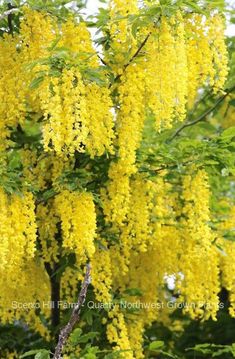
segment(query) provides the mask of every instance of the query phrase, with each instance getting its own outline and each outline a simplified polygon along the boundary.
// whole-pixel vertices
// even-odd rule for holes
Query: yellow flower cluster
[[[57,33],[57,29],[54,28],[56,23],[52,16],[48,16],[46,12],[35,11],[26,6],[23,7],[24,17],[22,21],[21,20],[19,38],[18,40],[16,35],[16,41],[22,40],[22,42],[19,46],[23,56],[25,64],[29,64],[31,60],[34,61],[49,55],[48,54],[48,45],[50,45],[55,38],[55,36]]]
[[[92,195],[85,192],[81,193],[65,190],[56,196],[55,201],[55,205],[57,213],[62,223],[63,247],[75,252],[79,260],[79,263],[83,263],[87,257],[92,257],[95,251],[94,240],[96,236],[96,217],[95,208]]]
[[[136,359],[142,359],[144,358],[143,349],[143,340],[144,328],[144,324],[142,318],[134,320],[133,319],[128,321],[126,325],[127,325],[128,332],[130,344],[130,346],[133,351],[133,357]]]
[[[228,60],[226,44],[224,40],[225,23],[225,19],[223,19],[217,14],[212,17],[210,21],[209,27],[209,31],[210,37],[212,41],[212,47],[214,70],[215,72],[213,80],[211,81],[215,92],[222,90],[228,75]]]
[[[59,28],[55,18],[43,12],[34,11],[24,6],[24,17],[21,23],[20,32],[17,36],[5,35],[0,41],[0,64],[2,69],[0,79],[0,93],[1,97],[0,116],[1,141],[2,151],[9,145],[6,140],[9,135],[9,126],[15,127],[19,124],[24,124],[27,112],[41,114],[38,119],[42,120],[43,143],[45,151],[52,151],[58,155],[71,155],[76,151],[82,152],[86,150],[91,156],[102,155],[106,152],[112,152],[112,142],[114,137],[113,128],[112,102],[108,88],[104,85],[100,86],[81,73],[85,69],[99,69],[98,58],[92,46],[89,32],[84,22],[76,23],[74,19],[70,19]],[[59,48],[64,48],[62,55],[53,52],[53,45],[56,41]]]
[[[175,118],[179,120],[184,120],[186,115],[186,109],[187,103],[192,106],[196,98],[198,89],[203,86],[209,84],[213,87],[215,92],[222,90],[228,73],[228,63],[227,52],[224,37],[224,27],[222,18],[217,14],[205,22],[203,16],[198,14],[185,17],[179,12],[169,19],[164,17],[159,21],[159,25],[152,29],[152,33],[146,45],[147,57],[146,85],[150,95],[149,105],[156,117],[156,124],[158,129],[172,126],[172,122]]]
[[[113,231],[118,235],[119,241],[110,244],[108,251],[111,259],[111,274],[109,268],[107,275],[112,291],[123,293],[132,288],[138,288],[141,295],[125,295],[128,302],[134,305],[137,301],[140,306],[137,318],[119,308],[114,313],[110,312],[113,322],[107,326],[107,333],[109,341],[114,344],[114,351],[118,348],[131,348],[130,354],[137,358],[143,358],[142,343],[143,328],[156,320],[161,321],[167,325],[171,325],[170,315],[179,304],[185,303],[184,310],[193,318],[201,318],[205,320],[211,317],[216,321],[216,315],[219,308],[219,293],[221,285],[219,274],[222,269],[223,282],[226,288],[231,291],[230,295],[231,305],[230,311],[233,316],[234,306],[233,286],[234,278],[232,272],[233,268],[231,264],[234,247],[228,243],[227,247],[223,247],[226,253],[220,260],[218,250],[214,243],[215,235],[210,227],[210,192],[207,173],[203,170],[190,169],[190,173],[184,176],[182,187],[182,195],[172,192],[173,187],[160,176],[153,180],[145,179],[143,175],[134,175],[130,182],[129,199],[130,207],[124,223],[120,226],[113,225]],[[164,288],[169,279],[172,282],[176,291],[180,296],[172,307],[168,306],[172,296],[167,297]],[[160,309],[154,306],[157,302],[161,305]],[[107,286],[103,289],[106,294]],[[105,251],[101,247],[100,251]],[[98,300],[103,300],[100,296]]]
[[[160,311],[152,305],[158,301],[166,302],[166,298],[164,298],[163,291],[166,275],[172,275],[178,271],[179,265],[178,255],[181,251],[180,240],[180,235],[175,226],[175,211],[174,213],[175,197],[170,194],[170,186],[160,177],[156,180],[152,181],[139,174],[134,176],[130,183],[130,208],[126,217],[125,223],[119,227],[118,236],[119,240],[117,243],[111,244],[109,250],[112,260],[111,264],[112,286],[113,291],[119,291],[124,294],[126,290],[133,288],[138,288],[142,296],[127,296],[126,299],[130,304],[140,303],[140,308],[138,312],[138,317],[124,312],[120,314],[124,317],[125,328],[123,323],[122,337],[125,335],[125,342],[121,348],[131,347],[130,355],[136,358],[144,358],[142,344],[144,327],[161,316],[163,309]],[[111,324],[107,326],[108,338],[111,342],[118,344],[121,339],[121,335],[117,328],[118,319]],[[118,230],[113,225],[113,231]],[[175,251],[171,251],[174,245]]]
[[[186,22],[186,31],[188,32],[187,45],[187,53],[189,74],[188,83],[189,105],[192,106],[195,100],[199,87],[203,86],[203,84],[209,84],[213,87],[215,92],[222,90],[225,83],[228,72],[228,59],[224,36],[224,22],[220,15],[215,15],[207,19],[206,24],[203,17],[204,16],[196,14],[189,16]]]
[[[47,121],[43,128],[43,140],[45,151],[54,151],[59,155],[68,154],[72,155],[75,151],[82,152],[86,150],[93,158],[95,155],[102,156],[106,151],[112,153],[112,142],[114,137],[113,128],[113,119],[111,111],[112,103],[109,94],[109,90],[105,87],[100,87],[94,83],[88,83],[86,87],[79,71],[75,68],[68,69],[64,69],[60,78],[56,77],[46,82],[40,89],[39,95],[44,113],[44,116]]]
[[[182,14],[180,12],[169,20],[165,17],[162,17],[159,27],[154,27],[151,29],[152,33],[146,45],[147,57],[146,86],[149,96],[149,106],[156,118],[156,126],[158,130],[167,127],[171,127],[174,119],[184,120],[186,113],[186,105],[188,93],[188,71],[185,26]]]
[[[199,14],[186,15],[180,12],[170,17],[161,16],[157,23],[142,31],[135,39],[131,33],[131,22],[127,19],[131,12],[136,15],[139,11],[137,1],[130,2],[116,1],[110,1],[110,21],[107,26],[111,36],[109,49],[105,53],[107,57],[111,57],[115,64],[115,50],[119,55],[116,69],[120,80],[114,85],[116,95],[116,123],[118,154],[118,161],[111,165],[109,173],[109,183],[104,196],[104,212],[108,221],[120,225],[125,222],[129,206],[130,194],[130,176],[136,172],[136,152],[140,145],[146,114],[150,109],[156,119],[156,126],[158,130],[171,127],[175,119],[183,121],[185,118],[188,104],[192,106],[196,98],[198,89],[209,83],[213,87],[215,92],[222,88],[225,82],[227,74],[227,54],[224,37],[223,21],[219,14],[205,20],[203,16]],[[120,46],[128,55],[127,59],[120,51]],[[215,23],[219,29],[214,37]],[[121,17],[117,23],[117,16]],[[140,54],[136,49],[141,49]]]
[[[19,60],[19,56],[16,50],[17,44],[17,40],[9,35],[5,35],[4,37],[0,39],[0,65],[1,69],[0,82],[0,95],[1,99],[0,110],[0,134],[1,142],[0,149],[2,152],[6,148],[8,143],[7,138],[10,135],[9,128],[11,125],[13,127],[25,117],[26,110],[25,105],[25,91],[24,78],[21,73],[21,63]]]
[[[73,18],[69,18],[66,22],[62,24],[61,29],[62,35],[59,44],[64,47],[68,49],[72,52],[74,57],[78,56],[78,60],[82,62],[84,61],[88,62],[89,66],[93,68],[98,66],[98,59],[95,51],[92,45],[89,32],[84,22],[76,23]]]
[[[165,173],[151,180],[138,172],[136,154],[141,143],[146,114],[155,116],[157,130],[171,127],[174,120],[185,120],[187,106],[193,104],[199,88],[209,84],[216,92],[222,89],[227,75],[227,53],[223,33],[223,20],[218,14],[206,19],[201,15],[176,13],[173,17],[162,16],[155,25],[150,25],[134,38],[128,16],[138,13],[138,1],[111,0],[110,5],[110,17],[107,27],[111,38],[109,50],[104,51],[105,60],[116,76],[115,84],[108,87],[104,82],[102,86],[92,80],[95,72],[99,73],[99,61],[93,48],[88,30],[83,22],[78,23],[72,18],[59,26],[53,16],[25,7],[19,34],[7,35],[0,39],[0,98],[0,152],[7,147],[10,127],[14,129],[19,123],[24,130],[25,119],[28,115],[33,124],[41,124],[42,129],[44,152],[27,146],[20,149],[25,181],[24,189],[30,184],[37,191],[43,192],[53,188],[53,197],[34,206],[33,196],[25,190],[21,197],[15,194],[10,196],[0,189],[0,208],[2,219],[0,230],[0,290],[1,296],[0,315],[4,323],[14,318],[18,320],[25,317],[22,311],[3,310],[10,307],[10,303],[23,297],[29,302],[44,300],[50,296],[50,282],[43,265],[47,263],[57,263],[60,257],[75,253],[77,261],[73,268],[67,267],[61,279],[61,297],[74,299],[77,289],[77,282],[83,278],[81,269],[87,260],[91,260],[93,284],[96,299],[103,302],[110,302],[114,292],[126,295],[130,302],[134,302],[138,297],[143,307],[135,318],[116,306],[108,313],[110,321],[107,327],[107,337],[114,349],[124,351],[120,357],[140,359],[144,357],[142,346],[144,328],[157,319],[167,322],[168,310],[159,311],[150,305],[158,301],[167,302],[164,287],[169,277],[173,278],[175,287],[180,295],[179,300],[192,304],[185,310],[194,318],[215,318],[218,307],[219,273],[221,268],[224,286],[231,291],[231,314],[235,315],[235,289],[233,258],[235,251],[233,243],[223,243],[225,254],[220,256],[214,244],[215,236],[209,224],[211,218],[209,201],[210,193],[207,173],[203,170],[197,170],[184,177],[182,195],[173,193],[173,188],[164,178]],[[73,168],[76,152],[87,152],[91,158],[109,153],[114,155],[114,142],[117,148],[116,157],[109,167],[109,181],[106,187],[101,189],[105,219],[104,227],[116,240],[110,241],[99,234],[96,249],[95,242],[97,229],[95,204],[91,193],[71,191],[63,188],[59,179],[65,170]],[[29,324],[47,337],[48,332],[35,314],[35,310],[30,309],[27,314]],[[40,248],[40,258],[35,258],[36,230],[36,219],[38,228],[38,244]],[[64,52],[62,57],[50,47],[56,40]],[[127,295],[127,289],[138,289],[142,295]],[[29,85],[39,76],[39,86],[33,89]],[[56,237],[62,237],[62,249]],[[26,65],[34,63],[29,72]],[[43,315],[50,316],[46,309]],[[144,48],[137,52],[142,43]]]
[[[234,273],[235,267],[234,257],[235,253],[235,245],[234,241],[222,237],[223,234],[226,233],[231,235],[234,231],[235,209],[234,205],[227,202],[223,204],[228,208],[229,212],[228,214],[218,226],[218,231],[221,232],[221,236],[217,239],[216,243],[219,249],[220,259],[220,264],[222,280],[222,286],[227,289],[229,293],[229,297],[230,305],[229,312],[232,317],[235,317],[235,277]]]
[[[153,34],[146,48],[149,59],[146,81],[146,85],[147,89],[150,93],[150,99],[149,106],[155,115],[156,117],[156,124],[158,129],[166,127],[171,127],[172,121],[174,117],[174,109],[178,100],[177,97],[177,84],[176,65],[179,65],[179,61],[177,57],[175,42],[172,29],[173,25],[166,18],[162,17],[161,24],[159,29],[153,30]],[[180,63],[183,68],[183,72],[185,77],[185,71],[187,67],[184,62]],[[181,41],[177,46],[182,50],[182,39],[179,40]],[[184,86],[184,77],[182,83],[178,81],[180,85]],[[152,62],[156,60],[156,64]]]
[[[220,290],[219,275],[219,269],[218,254],[216,248],[212,243],[215,237],[208,223],[210,219],[210,210],[209,203],[210,195],[208,181],[208,177],[205,171],[200,170],[194,175],[189,175],[185,176],[183,184],[183,190],[182,197],[185,203],[183,210],[183,214],[185,217],[182,221],[184,228],[182,235],[184,248],[181,259],[181,272],[184,278],[182,284],[180,284],[180,290],[182,297],[191,305],[185,309],[190,313],[192,317],[203,317],[205,320],[211,316],[215,320],[219,304],[218,294]]]
[[[127,215],[127,223],[122,228],[120,238],[121,242],[125,248],[126,253],[125,257],[128,262],[127,252],[130,257],[132,249],[136,252],[146,252],[148,247],[151,242],[151,228],[150,217],[153,204],[152,202],[154,194],[152,183],[140,175],[136,175],[134,179],[130,182],[130,199],[129,206],[130,210]]]
[[[124,221],[127,214],[129,204],[130,192],[129,194],[130,186],[129,180],[130,175],[136,172],[136,168],[135,164],[136,158],[136,151],[140,145],[144,123],[145,114],[144,77],[144,73],[139,65],[135,64],[129,66],[125,73],[121,77],[121,83],[119,87],[119,93],[120,109],[117,114],[117,143],[119,147],[118,158],[118,162],[112,164],[109,171],[110,184],[107,189],[105,204],[105,213],[108,219],[113,222],[117,221],[120,225]]]
[[[62,25],[62,32],[60,44],[71,51],[71,56],[70,61],[72,66],[63,69],[60,77],[47,78],[39,89],[38,94],[46,122],[43,128],[43,141],[45,150],[49,151],[53,150],[59,155],[68,154],[72,155],[75,151],[82,152],[86,150],[93,157],[97,155],[100,156],[106,152],[112,152],[112,142],[114,137],[113,128],[113,117],[111,111],[112,103],[108,88],[104,86],[99,86],[95,83],[84,80],[79,69],[79,65],[85,64],[94,69],[98,68],[98,59],[92,46],[89,33],[84,22],[77,24],[71,19]]]
[[[116,223],[121,226],[126,217],[128,210],[130,194],[130,183],[129,176],[125,172],[125,168],[119,163],[112,163],[109,169],[109,178],[111,179],[108,187],[101,190],[101,193],[103,201],[103,205],[104,213],[106,217],[107,221],[111,222]]]
[[[112,277],[111,266],[111,262],[112,258],[110,256],[110,252],[107,248],[103,249],[97,249],[91,261],[92,273],[92,284],[94,288],[96,297],[97,300],[103,303],[110,303],[112,299],[111,295]]]
[[[130,57],[135,53],[137,43],[134,37],[133,37],[131,29],[129,25],[129,21],[128,17],[129,15],[137,13],[138,9],[137,2],[136,0],[129,0],[128,2],[123,0],[111,0],[109,3],[110,17],[110,21],[107,26],[111,39],[110,44],[110,48],[105,52],[106,57],[105,59],[112,68],[115,71],[120,74],[124,65],[125,65],[128,60],[127,56]]]
[[[220,254],[220,262],[222,274],[222,282],[223,286],[227,289],[229,293],[229,297],[230,305],[229,312],[232,317],[235,317],[235,277],[234,273],[235,267],[234,259],[235,253],[235,243],[231,241],[227,240],[222,240],[222,238],[219,242],[220,246],[222,250]],[[234,226],[234,222],[233,223],[231,228],[235,227]],[[234,212],[232,217],[234,221],[234,215],[234,214]]]
[[[36,210],[37,222],[39,239],[41,248],[41,256],[45,263],[58,262],[58,258],[60,253],[59,245],[56,240],[56,236],[58,233],[58,227],[59,219],[56,211],[55,204],[53,199],[47,201],[47,203],[39,203]]]
[[[146,252],[148,245],[151,241],[151,235],[150,216],[152,205],[152,199],[154,195],[154,190],[151,181],[146,180],[143,176],[137,174],[131,182],[128,177],[125,177],[126,183],[127,195],[129,196],[128,201],[128,206],[116,208],[115,226],[113,224],[113,230],[117,232],[120,239],[119,249],[115,244],[110,250],[112,252],[111,256],[114,269],[117,268],[124,274],[128,271],[129,260],[133,250],[137,252]],[[125,192],[120,192],[120,182],[115,193],[114,182],[108,188],[113,190],[113,192],[116,196],[118,202],[112,202],[120,204],[118,200],[122,196],[123,203],[127,204],[127,198]],[[104,201],[105,206],[104,209],[106,210],[110,203],[105,197]],[[120,218],[125,218],[125,222],[120,222]],[[120,211],[124,215],[120,217]]]
[[[8,196],[1,188],[0,193],[0,205],[1,217],[0,240],[1,261],[0,266],[0,309],[1,323],[5,323],[21,319],[26,320],[29,325],[37,331],[46,336],[48,335],[48,331],[41,322],[35,311],[33,305],[37,300],[41,303],[50,298],[50,292],[48,278],[42,265],[38,258],[34,258],[36,249],[36,223],[34,209],[35,209],[33,197],[31,193],[25,192],[21,196],[16,194]],[[44,314],[49,317],[50,311],[45,310]],[[27,309],[21,306],[26,302]]]
[[[0,271],[0,309],[1,323],[5,324],[11,322],[18,320],[20,320],[24,322],[37,332],[48,339],[49,339],[49,332],[47,327],[42,322],[38,315],[37,316],[36,306],[41,308],[41,314],[45,316],[49,321],[50,315],[50,308],[43,305],[43,303],[49,303],[50,299],[50,286],[49,279],[44,268],[44,264],[39,258],[35,259],[24,257],[26,263],[20,268],[16,268],[14,272],[8,273]],[[15,248],[15,242],[13,248]]]
[[[131,346],[128,337],[128,332],[124,316],[117,304],[113,309],[109,311],[109,318],[113,320],[112,321],[111,323],[107,325],[107,337],[110,343],[116,344],[114,348],[114,350],[120,351],[124,351],[124,353],[120,353],[120,357],[122,358],[129,359],[134,359],[134,358]]]
[[[112,106],[112,102],[110,96],[109,90],[105,87],[99,87],[96,83],[91,83],[86,85],[86,92],[85,96],[86,100],[87,120],[88,135],[86,141],[87,150],[92,157],[96,156],[100,156],[107,152],[114,155],[113,144],[114,137],[113,124],[113,116],[111,110]]]
[[[9,274],[19,270],[24,262],[25,255],[27,260],[34,257],[36,246],[36,229],[34,209],[35,208],[32,194],[27,192],[21,196],[16,194],[9,196],[5,193],[3,189],[0,189],[1,224],[0,233],[1,260],[0,269],[2,271]]]
[[[36,189],[42,191],[46,190],[48,188],[48,184],[52,185],[54,190],[59,192],[63,187],[60,181],[62,174],[66,171],[70,171],[74,168],[75,158],[71,157],[64,162],[64,158],[55,156],[55,153],[43,153],[43,152],[39,154],[37,149],[26,146],[19,151],[20,155],[20,159],[23,166],[23,173],[25,180],[24,184],[26,187],[29,183]]]
[[[86,121],[85,91],[85,87],[79,71],[75,69],[73,70],[63,69],[61,77],[53,77],[48,85],[52,86],[52,90],[44,91],[39,94],[43,105],[42,106],[45,118],[48,119],[43,128],[43,142],[45,150],[48,151],[53,150],[59,155],[65,153],[72,154],[76,151],[80,152],[84,152],[85,143],[88,132]],[[48,91],[50,94],[48,97]]]

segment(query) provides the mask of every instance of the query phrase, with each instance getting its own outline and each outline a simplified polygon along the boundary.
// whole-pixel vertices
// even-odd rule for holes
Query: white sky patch
[[[95,15],[93,14],[97,13],[99,7],[101,7],[101,5],[99,1],[100,0],[88,0],[87,7],[87,11],[88,15]],[[104,5],[103,3],[102,5]]]

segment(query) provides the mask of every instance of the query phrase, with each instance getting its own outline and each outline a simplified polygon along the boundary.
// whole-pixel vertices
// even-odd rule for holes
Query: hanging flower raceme
[[[3,151],[9,146],[10,127],[15,127],[18,123],[23,121],[26,113],[25,98],[26,91],[25,88],[25,75],[22,71],[21,59],[17,51],[18,37],[14,38],[10,35],[6,34],[4,37],[0,38],[0,65],[1,69],[0,78],[0,95],[1,99],[0,108],[0,135],[1,141],[0,150]]]
[[[0,79],[0,92],[2,100],[0,108],[0,115],[2,119],[0,124],[3,150],[8,146],[6,139],[10,134],[9,127],[16,127],[19,123],[24,125],[27,114],[32,121],[42,120],[42,140],[45,151],[52,151],[57,155],[65,157],[73,155],[75,151],[82,152],[86,151],[92,156],[100,156],[107,152],[112,152],[112,142],[114,138],[113,126],[112,101],[105,80],[100,86],[89,78],[89,71],[99,71],[99,61],[92,44],[89,32],[84,22],[77,23],[72,17],[60,27],[54,17],[47,14],[24,7],[23,11],[24,15],[20,25],[20,32],[16,36],[6,35],[0,41],[1,60],[4,58]],[[35,119],[31,118],[34,113],[41,114]],[[63,53],[56,50],[63,47]]]
[[[84,262],[87,257],[92,257],[95,251],[94,240],[96,236],[96,216],[94,202],[91,194],[85,192],[81,193],[65,190],[55,197],[55,205],[58,215],[61,220],[63,242],[63,246],[68,249],[75,252],[78,258],[80,263]]]
[[[129,22],[128,16],[138,13],[138,9],[137,0],[131,0],[127,1],[121,0],[111,0],[109,3],[109,14],[110,20],[107,26],[107,30],[110,35],[110,45],[107,51],[105,51],[105,59],[107,62],[117,74],[121,74],[125,65],[137,49],[137,42],[132,33],[131,28]]]
[[[1,188],[0,193],[0,200],[2,223],[0,230],[0,238],[1,254],[2,258],[0,266],[1,270],[3,273],[13,273],[20,270],[24,262],[24,258],[26,257],[26,261],[34,256],[36,248],[36,229],[34,209],[34,202],[32,194],[27,192],[23,193],[22,197],[16,194],[9,196]]]
[[[215,72],[213,80],[211,82],[213,86],[215,93],[222,90],[226,81],[228,74],[228,53],[225,41],[224,33],[225,31],[225,20],[221,16],[217,14],[212,17],[209,21],[209,37],[212,43],[213,63]]]
[[[228,72],[228,56],[225,42],[224,31],[224,22],[222,18],[219,14],[209,17],[205,20],[203,16],[199,14],[194,14],[185,18],[185,22],[186,30],[188,35],[186,39],[187,47],[188,69],[189,78],[188,79],[188,96],[189,106],[192,106],[195,100],[199,88],[205,85],[211,85],[215,93],[222,90],[226,80]]]
[[[43,127],[43,143],[46,151],[52,151],[61,156],[68,155],[72,156],[75,151],[82,152],[87,151],[92,157],[96,156],[100,156],[107,152],[113,153],[113,147],[112,143],[114,138],[113,125],[113,117],[111,112],[112,104],[109,91],[106,87],[101,87],[94,83],[84,83],[80,71],[74,67],[70,69],[64,69],[60,78],[56,77],[46,81],[41,87],[39,95],[42,109],[44,113],[45,123]]]
[[[115,136],[113,128],[114,124],[113,117],[111,110],[113,105],[110,95],[110,91],[104,86],[100,87],[95,83],[87,83],[85,90],[86,105],[87,117],[87,122],[88,134],[86,142],[86,147],[88,152],[92,158],[95,156],[100,156],[106,153],[114,154],[113,143]]]
[[[36,256],[36,240],[37,232],[34,209],[35,209],[34,200],[31,193],[25,192],[20,195],[16,194],[8,195],[1,188],[0,193],[1,228],[0,229],[0,249],[1,253],[0,270],[0,317],[3,324],[27,318],[27,322],[29,326],[43,335],[47,336],[48,332],[35,312],[35,308],[29,306],[27,311],[18,303],[33,303],[37,301],[41,303],[50,298],[50,293],[48,279],[42,262]],[[46,311],[43,313],[49,317],[50,311]]]
[[[91,260],[92,272],[92,284],[95,291],[96,299],[102,303],[110,304],[112,300],[111,292],[112,282],[112,277],[111,264],[112,258],[111,258],[109,249],[106,247],[108,243],[103,242],[102,247],[96,250],[94,255]]]
[[[58,155],[67,154],[72,154],[76,151],[84,153],[86,140],[88,135],[87,120],[87,115],[85,99],[85,87],[79,71],[75,69],[64,69],[62,72],[61,78],[57,77],[53,78],[48,84],[49,87],[52,86],[52,91],[49,90],[40,92],[41,101],[44,114],[47,121],[43,128],[43,143],[45,149],[55,151]]]
[[[52,199],[47,201],[47,203],[40,203],[37,205],[36,214],[37,218],[38,232],[39,240],[41,248],[41,256],[45,263],[57,262],[59,261],[60,249],[59,245],[56,239],[59,233],[58,228],[59,220],[55,206],[54,199]]]
[[[214,81],[220,81],[220,85],[225,82],[227,63],[227,57],[222,28],[222,21],[219,15],[205,21],[204,17],[199,14],[189,16],[179,11],[170,17],[160,16],[156,23],[143,29],[142,33],[137,32],[135,40],[131,31],[131,24],[128,18],[130,11],[139,12],[136,4],[125,4],[121,1],[110,1],[110,22],[107,26],[111,34],[109,50],[103,49],[108,58],[113,52],[113,48],[126,45],[129,49],[128,58],[124,57],[119,63],[118,80],[114,85],[116,97],[116,120],[118,155],[118,162],[111,165],[109,173],[109,182],[106,193],[105,212],[107,220],[112,222],[121,224],[125,221],[129,206],[130,190],[129,177],[135,172],[136,152],[140,146],[146,114],[150,110],[155,117],[157,130],[172,127],[175,120],[184,120],[186,116],[187,105],[194,102],[199,88],[210,83],[217,92],[218,87]],[[220,22],[221,35],[218,40],[209,36],[216,21]],[[214,61],[215,57],[221,57],[221,67]],[[125,17],[117,23],[115,18],[116,14]]]
[[[92,45],[90,33],[88,30],[85,22],[81,22],[77,23],[75,19],[71,17],[66,22],[62,24],[59,44],[67,49],[71,52],[73,57],[79,61],[77,62],[85,62],[88,66],[93,68],[97,68],[99,64],[97,55],[95,50]]]
[[[113,320],[112,321],[111,323],[107,325],[107,337],[110,343],[115,345],[113,349],[119,351],[124,351],[124,353],[120,353],[120,357],[122,358],[129,359],[134,359],[133,353],[129,339],[128,334],[127,326],[126,325],[124,316],[120,309],[118,305],[115,305],[109,312],[109,318]]]
[[[234,232],[235,208],[234,204],[230,200],[225,202],[223,198],[223,208],[227,208],[228,212],[225,217],[225,213],[222,213],[222,218],[217,227],[220,234],[216,240],[216,244],[218,248],[219,254],[221,272],[222,282],[222,286],[228,291],[229,295],[229,299],[230,303],[229,312],[232,317],[235,317],[235,264],[234,260],[235,250],[235,244],[233,240]]]
[[[149,94],[149,106],[156,118],[157,129],[171,127],[174,119],[179,120],[185,120],[187,104],[191,107],[196,99],[199,88],[209,84],[213,87],[214,91],[217,92],[223,88],[228,72],[228,62],[227,53],[224,36],[224,29],[223,20],[219,14],[205,20],[203,16],[199,14],[194,14],[190,16],[184,15],[179,11],[170,18],[165,17],[161,17],[156,25],[149,30],[151,34],[145,46],[146,52],[146,84]]]
[[[215,236],[208,223],[210,219],[210,213],[209,204],[210,194],[207,174],[204,170],[200,170],[195,174],[185,176],[183,184],[183,192],[182,197],[185,203],[183,210],[184,219],[182,221],[184,228],[182,234],[184,250],[181,257],[181,272],[184,278],[180,286],[180,291],[182,296],[188,304],[186,310],[194,317],[202,317],[206,319],[210,317],[215,319],[217,311],[219,307],[219,301],[218,294],[220,290],[219,277],[219,271],[218,254],[216,248],[213,244]]]
[[[130,175],[136,172],[135,162],[136,160],[136,153],[141,141],[145,115],[145,100],[144,73],[139,65],[135,64],[129,66],[124,75],[121,76],[121,83],[119,87],[119,93],[120,109],[118,110],[116,123],[117,131],[118,157],[118,162],[112,164],[109,171],[110,182],[107,189],[108,201],[110,202],[105,207],[106,216],[115,222],[122,223],[127,215],[130,195],[129,190],[130,186],[129,181]]]
[[[157,128],[159,129],[167,127],[171,127],[174,116],[174,110],[176,106],[177,93],[176,82],[177,76],[176,69],[177,57],[175,44],[175,40],[173,32],[173,24],[166,18],[164,17],[160,20],[159,27],[151,29],[153,32],[150,36],[149,42],[146,45],[147,53],[146,88],[150,95],[150,99],[149,104],[147,104],[155,115],[157,123]],[[181,85],[184,85],[183,81]]]
[[[229,294],[229,299],[230,303],[229,312],[232,317],[235,317],[235,278],[234,274],[235,266],[234,262],[235,248],[235,243],[232,241],[224,239],[220,239],[217,243],[221,249],[220,254],[220,264],[222,275],[222,285],[228,290]],[[234,225],[234,221],[232,225],[233,227]],[[233,214],[233,218],[234,220],[234,216]]]

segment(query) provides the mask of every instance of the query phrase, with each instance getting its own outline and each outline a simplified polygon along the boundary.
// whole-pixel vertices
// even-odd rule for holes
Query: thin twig
[[[10,15],[19,11],[19,9],[15,8],[8,10],[1,14],[0,15],[0,20],[1,20],[9,16]]]
[[[139,47],[130,59],[124,66],[123,68],[123,72],[127,69],[130,64],[131,66],[131,64],[134,60],[139,54],[147,42],[151,34],[151,32],[148,33],[148,34],[140,45]],[[123,73],[121,74],[119,74],[115,77],[114,82],[115,82],[121,77]],[[112,85],[111,83],[109,87],[113,86]]]
[[[71,316],[69,321],[65,327],[61,330],[53,359],[62,359],[62,355],[63,349],[73,329],[75,324],[79,321],[80,316],[81,308],[84,304],[86,298],[87,292],[88,287],[91,281],[91,268],[90,263],[88,263],[86,269],[85,277],[83,283],[82,282],[82,287],[78,297],[78,300],[74,308]]]
[[[173,135],[168,141],[169,142],[170,142],[178,136],[185,128],[190,127],[202,121],[207,118],[207,116],[213,112],[221,103],[230,93],[234,91],[235,87],[235,86],[234,86],[229,89],[227,89],[225,94],[219,98],[213,106],[207,110],[196,119],[192,121],[184,123],[181,127],[179,127]]]
[[[128,67],[139,54],[147,42],[151,34],[151,32],[149,32],[142,43],[141,43],[140,47],[139,47],[131,58],[128,62],[124,67],[124,70]]]
[[[149,39],[152,33],[151,30],[146,36],[143,41],[140,45],[139,47],[130,59],[124,66],[123,68],[123,72],[131,65],[134,60],[139,54]],[[114,82],[116,82],[122,75],[123,74],[119,74],[115,77]],[[154,22],[155,27],[157,24],[160,20],[161,18],[161,14],[156,22]],[[113,85],[111,84],[110,84],[109,88]]]
[[[106,66],[107,66],[107,64],[105,60],[98,54],[98,57],[102,64]]]

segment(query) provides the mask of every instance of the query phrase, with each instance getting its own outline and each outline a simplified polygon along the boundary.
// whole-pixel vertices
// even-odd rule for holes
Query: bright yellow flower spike
[[[90,193],[82,193],[70,192],[67,190],[63,190],[55,199],[55,206],[62,223],[63,246],[68,249],[75,252],[79,259],[79,263],[83,262],[86,256],[91,257],[95,251],[94,240],[96,236],[96,217],[95,208],[92,196]]]

